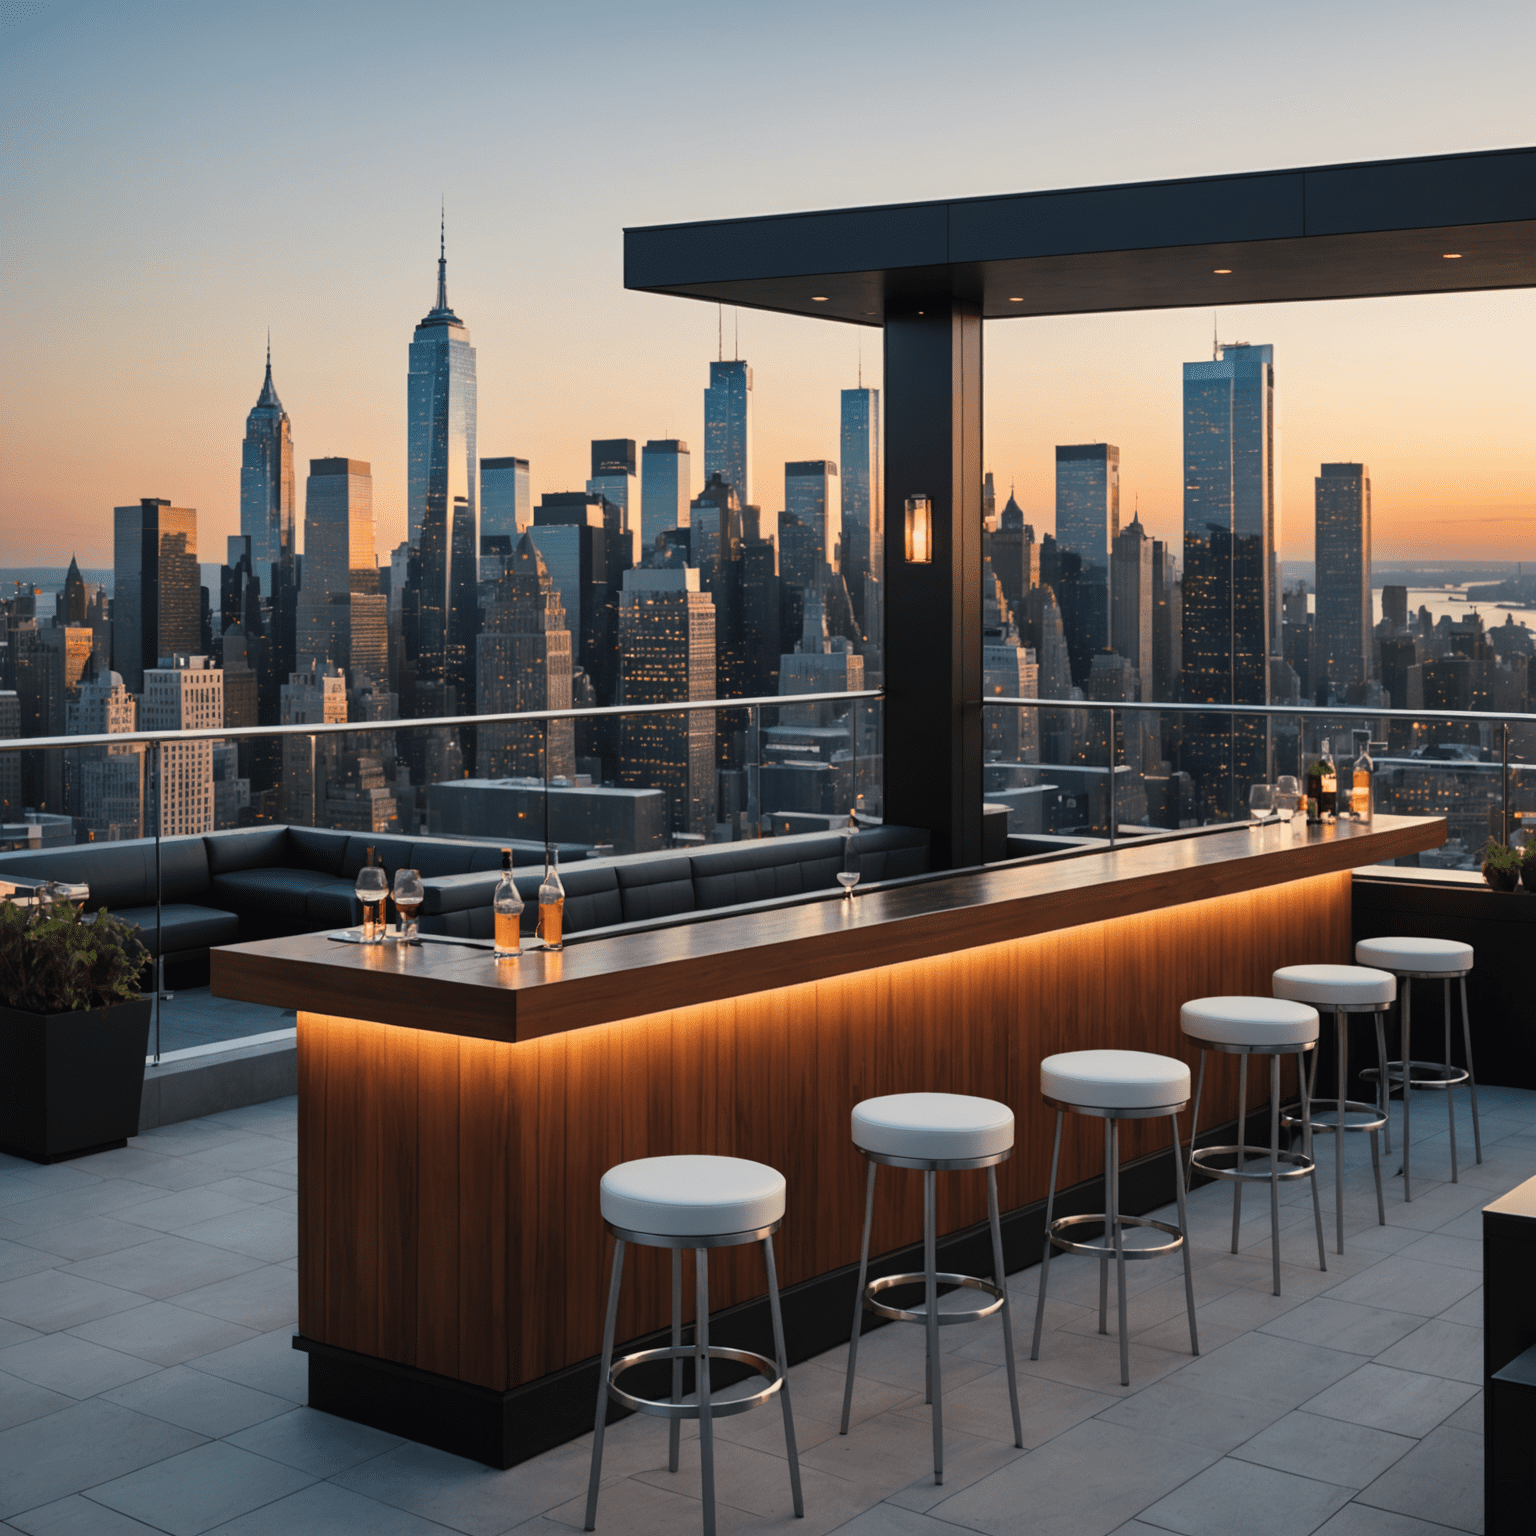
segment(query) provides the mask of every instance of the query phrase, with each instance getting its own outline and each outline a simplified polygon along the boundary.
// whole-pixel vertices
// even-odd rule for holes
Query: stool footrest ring
[[[1347,1121],[1343,1128],[1346,1133],[1375,1131],[1388,1124],[1387,1118],[1376,1104],[1345,1100],[1343,1106],[1345,1114],[1365,1117],[1355,1121]],[[1310,1126],[1313,1135],[1336,1133],[1339,1128],[1335,1119],[1324,1119],[1323,1115],[1337,1115],[1338,1100],[1313,1098],[1311,1102],[1312,1116]],[[1281,1123],[1288,1128],[1300,1128],[1304,1123],[1302,1115],[1296,1109],[1281,1113]]]
[[[1409,1069],[1408,1086],[1415,1090],[1430,1089],[1447,1089],[1469,1082],[1469,1072],[1448,1063],[1414,1060],[1407,1064]],[[1386,1065],[1389,1084],[1400,1088],[1404,1081],[1404,1062],[1390,1060]],[[1370,1081],[1380,1081],[1380,1071],[1376,1067],[1362,1070],[1361,1077]],[[1411,1076],[1415,1072],[1436,1075],[1430,1076]]]
[[[1004,1290],[994,1283],[970,1276],[950,1273],[936,1273],[936,1284],[977,1290],[993,1298],[988,1305],[964,1311],[939,1311],[938,1322],[941,1326],[975,1321],[993,1315],[1001,1309],[1006,1298]],[[871,1281],[866,1285],[863,1302],[865,1309],[889,1320],[927,1323],[927,1311],[912,1311],[884,1304],[875,1299],[876,1292],[901,1286],[926,1284],[926,1274],[919,1272],[887,1276]]]
[[[1107,1230],[1101,1243],[1079,1243],[1059,1235],[1070,1227],[1089,1224],[1109,1227],[1109,1220],[1103,1212],[1057,1218],[1049,1225],[1048,1236],[1053,1246],[1063,1251],[1101,1258],[1115,1258],[1116,1252]],[[1137,1260],[1155,1257],[1178,1251],[1184,1246],[1185,1235],[1178,1227],[1170,1223],[1139,1216],[1123,1215],[1118,1219],[1122,1228],[1135,1227],[1152,1228],[1167,1234],[1173,1241],[1153,1246],[1132,1247],[1121,1245],[1125,1260]]]
[[[612,1399],[635,1411],[669,1419],[697,1419],[700,1415],[700,1405],[637,1397],[617,1385],[618,1377],[633,1367],[652,1362],[695,1359],[697,1353],[693,1346],[667,1346],[639,1351],[615,1360],[609,1372],[608,1393]],[[759,1375],[768,1378],[768,1385],[751,1396],[725,1399],[711,1398],[710,1413],[712,1418],[728,1417],[761,1405],[781,1390],[784,1381],[775,1362],[755,1352],[713,1345],[706,1350],[710,1361],[731,1361],[753,1367]]]
[[[1233,1182],[1245,1181],[1270,1182],[1272,1173],[1267,1169],[1250,1171],[1240,1167],[1224,1168],[1211,1166],[1204,1160],[1211,1157],[1226,1156],[1236,1158],[1240,1149],[1236,1146],[1212,1146],[1196,1150],[1191,1156],[1192,1165],[1198,1171],[1212,1178]],[[1299,1153],[1282,1150],[1275,1155],[1282,1166],[1278,1172],[1278,1177],[1281,1181],[1306,1177],[1314,1171],[1314,1160]],[[1270,1155],[1268,1148],[1250,1146],[1242,1149],[1246,1159],[1268,1159]]]

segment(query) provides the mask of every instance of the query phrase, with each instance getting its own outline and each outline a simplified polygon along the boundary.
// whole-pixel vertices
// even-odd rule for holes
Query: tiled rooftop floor
[[[808,1517],[792,1519],[779,1413],[770,1408],[717,1423],[719,1530],[909,1536],[1028,1530],[1041,1536],[1173,1532],[1188,1536],[1422,1536],[1482,1529],[1480,1206],[1536,1173],[1536,1093],[1483,1088],[1485,1162],[1452,1186],[1439,1102],[1420,1096],[1415,1160],[1417,1199],[1405,1206],[1399,1179],[1388,1180],[1386,1227],[1375,1224],[1366,1137],[1348,1137],[1347,1257],[1333,1255],[1331,1146],[1320,1146],[1330,1271],[1317,1272],[1306,1186],[1286,1190],[1284,1298],[1271,1296],[1266,1192],[1247,1193],[1241,1254],[1228,1253],[1231,1191],[1210,1185],[1191,1198],[1202,1357],[1190,1359],[1177,1260],[1131,1265],[1132,1388],[1119,1387],[1116,1340],[1096,1335],[1094,1261],[1057,1260],[1041,1362],[1027,1361],[1038,1268],[1014,1276],[1026,1451],[1013,1449],[996,1320],[945,1329],[946,1485],[933,1487],[920,1329],[888,1326],[862,1341],[852,1434],[839,1438],[842,1349],[790,1372]],[[502,1473],[304,1408],[305,1360],[288,1345],[295,1326],[295,1101],[287,1100],[151,1131],[123,1150],[48,1168],[0,1158],[0,1527],[40,1536],[202,1533],[549,1533],[580,1527],[590,1437]],[[598,1530],[614,1536],[699,1530],[697,1427],[688,1425],[681,1473],[668,1474],[663,1423],[637,1416],[609,1430]],[[1472,1141],[1460,1098],[1463,1149]]]

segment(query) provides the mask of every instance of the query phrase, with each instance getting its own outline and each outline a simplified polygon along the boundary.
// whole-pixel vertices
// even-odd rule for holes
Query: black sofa
[[[391,837],[274,824],[162,841],[160,847],[161,908],[156,932],[154,839],[142,839],[0,855],[0,879],[31,883],[51,879],[90,885],[89,910],[104,906],[137,926],[151,954],[164,953],[168,985],[192,986],[206,982],[209,948],[248,940],[355,926],[362,917],[353,884],[371,846],[391,879],[398,867],[417,868],[424,879],[423,932],[489,939],[493,931],[492,896],[500,875],[502,841]],[[705,846],[685,851],[562,863],[567,933],[686,918],[692,913],[835,888],[848,842],[841,834],[814,834]],[[883,826],[854,834],[863,884],[926,872],[927,833]],[[532,932],[542,863],[514,874],[524,902],[523,927]]]

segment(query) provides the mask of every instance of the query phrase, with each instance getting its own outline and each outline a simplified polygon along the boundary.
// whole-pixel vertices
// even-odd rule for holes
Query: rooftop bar
[[[998,1169],[1010,1269],[1036,1260],[1051,1151],[1048,1115],[1038,1102],[1039,1061],[1050,1053],[1093,1045],[1188,1056],[1179,1032],[1179,1005],[1197,995],[1267,994],[1277,966],[1351,960],[1351,870],[1439,846],[1443,819],[1378,816],[1372,825],[1267,826],[1137,843],[1070,859],[977,871],[635,932],[570,940],[564,950],[500,961],[463,941],[365,947],[314,934],[215,949],[213,992],[299,1010],[300,1346],[309,1350],[311,1404],[498,1465],[509,1465],[588,1428],[602,1326],[607,1239],[597,1205],[600,1176],[621,1160],[701,1151],[754,1159],[784,1172],[789,1204],[779,1241],[791,1357],[803,1357],[846,1337],[861,1230],[864,1165],[849,1143],[849,1111],[861,1098],[918,1089],[1002,1098],[1020,1116],[1016,1154]],[[668,1322],[666,1256],[638,1249],[618,1317],[621,1341],[654,1333]],[[922,1219],[918,1182],[888,1179],[877,1197],[871,1253],[890,1256],[918,1240]],[[718,1253],[712,1311],[749,1317],[763,1287],[758,1261],[734,1248]],[[940,1183],[939,1230],[953,1241],[986,1220],[981,1183],[957,1178]],[[1169,1197],[1167,1130],[1128,1125],[1124,1156],[1150,1168],[1146,1209]],[[1098,1177],[1102,1154],[1096,1132],[1069,1126],[1058,1186],[1067,1191]],[[1236,1065],[1227,1061],[1206,1084],[1205,1126],[1236,1120]]]

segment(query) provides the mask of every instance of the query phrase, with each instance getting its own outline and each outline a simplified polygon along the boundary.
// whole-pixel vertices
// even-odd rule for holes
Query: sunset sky
[[[622,289],[620,248],[625,225],[1487,148],[1536,142],[1536,7],[1523,3],[1283,3],[1222,11],[1180,0],[1092,7],[1031,3],[600,4],[184,3],[21,0],[0,5],[0,305],[0,565],[110,565],[112,505],[153,494],[199,509],[201,558],[216,561],[238,523],[239,439],[260,384],[266,327],[301,466],[333,454],[372,462],[381,554],[404,536],[406,344],[433,297],[439,197],[447,203],[450,298],[478,349],[480,453],[528,456],[536,493],[582,486],[590,437],[686,437],[702,479],[702,392],[717,342],[714,308]],[[1221,338],[1275,344],[1285,557],[1311,560],[1312,479],[1322,459],[1364,459],[1373,471],[1377,557],[1536,559],[1536,297],[1530,291],[1222,311]],[[1043,532],[1051,527],[1053,443],[1107,439],[1120,445],[1126,514],[1136,495],[1153,534],[1178,537],[1181,362],[1210,356],[1209,310],[990,323],[986,336],[986,463]],[[739,348],[756,370],[755,501],[779,508],[784,459],[837,455],[837,389],[879,379],[879,332],[742,312]]]

